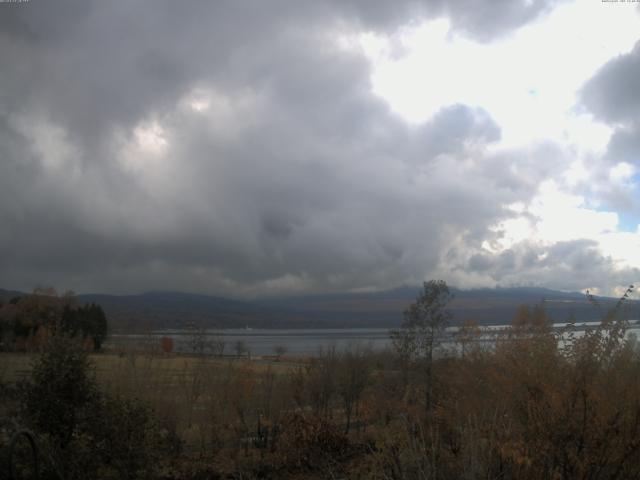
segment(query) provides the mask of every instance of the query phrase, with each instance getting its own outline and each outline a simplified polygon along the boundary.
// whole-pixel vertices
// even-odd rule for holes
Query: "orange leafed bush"
[[[170,338],[170,337],[164,336],[160,339],[160,345],[162,350],[165,354],[169,354],[173,351],[174,345],[173,339]]]

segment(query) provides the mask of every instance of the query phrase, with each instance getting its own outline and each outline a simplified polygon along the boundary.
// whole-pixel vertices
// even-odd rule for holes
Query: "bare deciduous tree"
[[[276,345],[274,348],[274,352],[276,356],[276,360],[279,361],[282,356],[286,353],[287,353],[287,347],[284,345]]]
[[[371,367],[369,357],[372,352],[356,347],[347,350],[341,357],[341,364],[338,373],[338,391],[343,401],[346,420],[345,433],[349,433],[353,417],[358,417],[358,410],[363,393],[369,381]]]
[[[424,381],[425,409],[428,413],[431,409],[433,402],[433,367],[434,351],[441,342],[444,332],[452,317],[447,305],[453,297],[445,281],[441,280],[433,280],[423,283],[423,289],[414,302],[404,313],[404,321],[399,329],[391,332],[394,347],[399,354],[421,370]]]

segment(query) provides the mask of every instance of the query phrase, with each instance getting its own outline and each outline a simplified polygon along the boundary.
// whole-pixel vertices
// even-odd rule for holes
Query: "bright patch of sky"
[[[636,215],[628,213],[623,212],[618,214],[619,220],[618,229],[625,232],[636,232],[640,223],[640,218]]]
[[[588,194],[584,182],[594,182],[605,187],[624,188],[640,201],[636,170],[627,162],[605,167],[599,157],[604,153],[613,130],[577,106],[578,95],[582,86],[608,61],[631,50],[640,37],[640,14],[632,5],[612,5],[596,1],[578,1],[557,7],[552,13],[498,41],[482,44],[455,33],[446,19],[438,19],[404,30],[390,38],[368,33],[360,37],[360,45],[372,63],[372,86],[375,93],[386,100],[392,109],[410,123],[419,124],[428,120],[441,108],[458,103],[485,109],[501,128],[501,140],[491,147],[495,150],[525,148],[541,141],[551,141],[560,145],[573,156],[562,176],[543,182],[530,204],[511,206],[514,217],[493,227],[504,235],[497,243],[485,242],[485,247],[495,253],[523,241],[535,241],[545,244],[575,239],[592,239],[598,242],[603,253],[628,266],[640,267],[640,234],[637,217],[629,212],[616,212]],[[601,178],[603,169],[609,171],[608,178]]]
[[[608,141],[611,130],[604,125],[593,121],[590,115],[574,110],[576,95],[582,84],[592,76],[597,69],[613,57],[630,51],[639,37],[640,18],[634,10],[604,6],[599,2],[589,1],[560,6],[548,16],[519,30],[504,40],[486,44],[477,43],[452,32],[446,19],[433,20],[416,27],[406,29],[393,38],[384,38],[368,33],[361,37],[361,45],[374,65],[372,81],[374,91],[387,100],[393,109],[409,121],[417,123],[427,120],[444,106],[459,103],[485,108],[502,128],[502,146],[514,146],[526,144],[534,140],[549,139],[574,143],[578,148],[603,149]]]

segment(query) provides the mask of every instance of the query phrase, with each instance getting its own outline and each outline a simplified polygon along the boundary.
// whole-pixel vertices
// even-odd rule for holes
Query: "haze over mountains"
[[[175,292],[154,291],[133,295],[84,294],[78,296],[79,301],[85,303],[93,302],[103,306],[113,329],[138,331],[161,328],[178,328],[193,324],[209,328],[319,328],[396,327],[402,322],[402,312],[415,300],[420,288],[406,286],[386,291],[369,293],[346,293],[264,298],[251,301],[245,301],[206,295]],[[598,298],[599,308],[591,304],[583,293],[570,293],[542,288],[507,288],[463,290],[451,288],[455,297],[450,306],[456,324],[472,319],[482,325],[510,323],[518,306],[542,304],[555,322],[567,321],[572,315],[577,322],[598,321],[618,299],[604,297]],[[626,306],[630,318],[636,318],[640,302],[630,300]],[[24,293],[0,289],[0,298],[6,299]]]

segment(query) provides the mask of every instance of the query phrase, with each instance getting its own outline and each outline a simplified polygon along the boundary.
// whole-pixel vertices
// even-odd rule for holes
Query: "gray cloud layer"
[[[553,144],[495,155],[486,154],[486,146],[500,139],[500,129],[484,110],[461,105],[448,106],[421,127],[409,127],[370,92],[370,66],[358,50],[341,47],[336,38],[363,28],[391,32],[415,18],[447,15],[457,30],[483,42],[500,37],[549,10],[551,1],[481,2],[303,2],[37,2],[28,3],[0,5],[0,58],[4,66],[0,77],[0,285],[24,289],[43,282],[82,290],[126,291],[159,288],[246,294],[280,291],[312,291],[391,286],[445,274],[464,286],[467,276],[484,271],[488,280],[539,283],[556,269],[569,279],[580,266],[570,259],[546,264],[526,263],[529,253],[513,252],[491,259],[477,254],[483,241],[495,235],[488,227],[511,214],[502,205],[531,198],[539,181],[563,166],[564,156]],[[209,108],[198,112],[188,106],[195,101],[209,101]],[[145,151],[135,142],[146,135],[149,148]],[[593,247],[575,244],[574,256]]]
[[[581,93],[581,103],[600,120],[615,128],[603,159],[610,164],[626,162],[640,169],[640,96],[638,92],[638,80],[640,76],[640,42],[638,42],[630,53],[614,58],[604,65],[584,86]],[[640,198],[634,189],[621,189],[607,189],[600,193],[604,200],[619,211],[636,216],[640,216]]]
[[[406,23],[408,18],[415,19],[441,17],[447,17],[453,28],[477,40],[488,41],[502,36],[551,10],[560,1],[548,0],[499,0],[495,1],[479,0],[460,0],[456,1],[436,0],[406,0],[398,2],[387,2],[383,0],[334,0],[334,5],[348,13],[367,28],[389,30]]]

